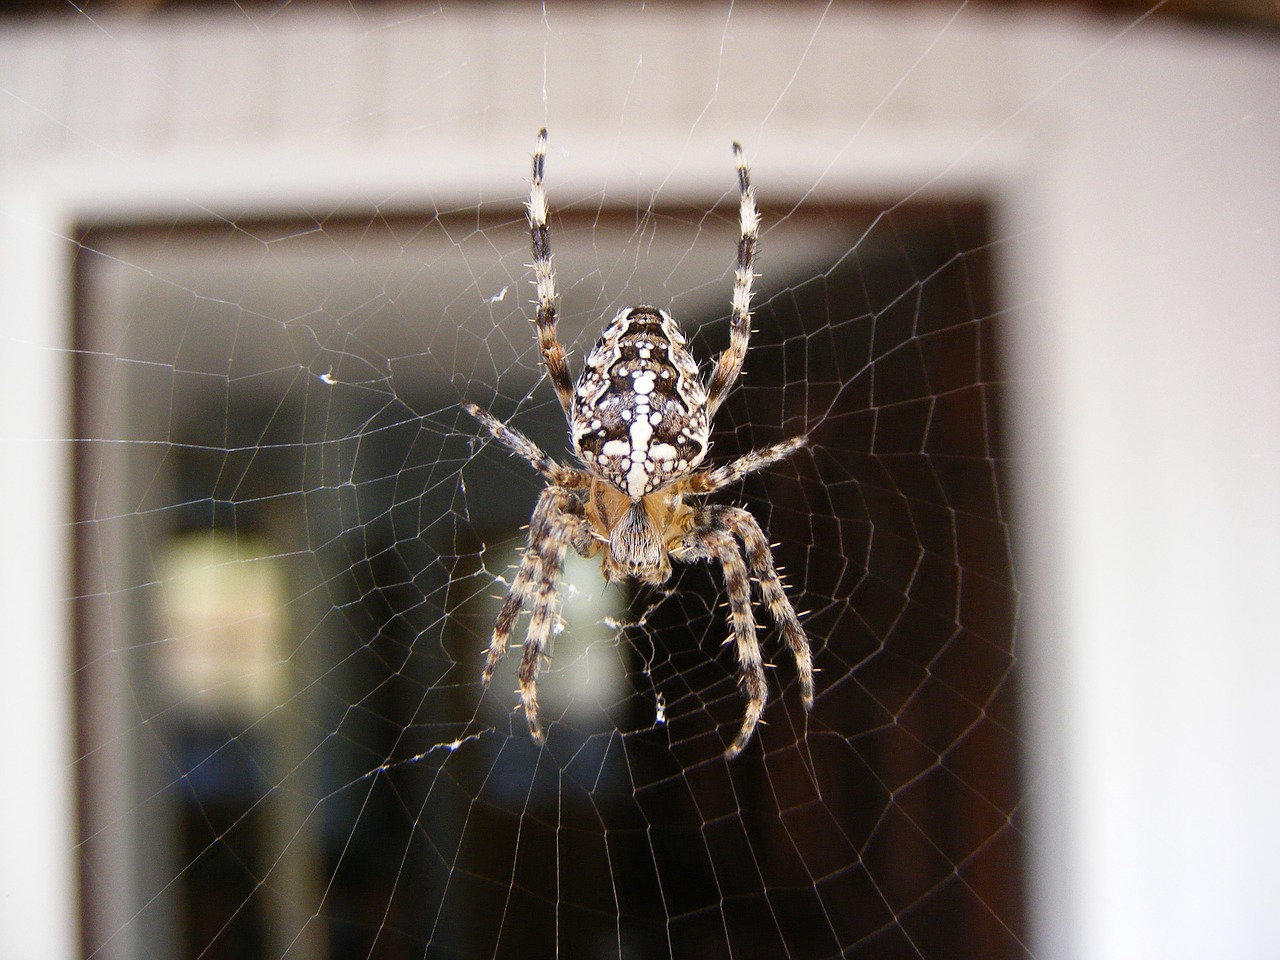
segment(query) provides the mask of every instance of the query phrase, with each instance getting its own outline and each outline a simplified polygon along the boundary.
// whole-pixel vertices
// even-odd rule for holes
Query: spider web
[[[47,175],[74,209],[74,336],[59,347],[22,334],[5,341],[70,368],[71,514],[74,760],[81,953],[91,957],[1021,957],[1062,955],[1038,862],[1058,851],[1033,813],[1057,775],[1028,643],[1028,529],[1016,493],[1043,475],[1016,446],[1018,424],[1049,409],[1045,385],[1026,386],[1015,352],[1051,335],[1026,327],[1052,289],[1020,286],[1010,265],[1043,242],[1041,226],[1009,215],[1019,177],[1054,155],[1040,144],[1062,94],[1171,39],[1150,13],[1088,25],[1032,15],[1010,22],[960,3],[928,12],[741,9],[503,12],[362,8],[342,14],[264,9],[135,23],[89,12],[20,30],[1,81],[22,140],[15,167],[49,154],[73,159]],[[744,711],[718,568],[680,565],[662,589],[601,583],[597,562],[568,558],[559,626],[539,685],[547,745],[535,746],[517,706],[514,648],[486,692],[479,669],[542,482],[458,408],[477,401],[567,461],[566,427],[532,338],[525,195],[533,133],[550,127],[547,180],[564,341],[573,371],[619,306],[651,302],[677,317],[705,371],[725,344],[738,220],[730,138],[743,141],[764,219],[747,372],[716,418],[713,462],[804,433],[805,449],[714,499],[747,507],[767,531],[814,650],[818,693],[811,713],[802,709],[792,661],[764,610],[758,610],[771,699],[750,748],[724,760]],[[946,77],[956,64],[1041,53],[1042,69],[994,69],[956,91]],[[1173,136],[1198,145],[1237,133],[1235,113]],[[1275,95],[1251,95],[1239,112],[1258,111],[1275,141]],[[165,169],[205,169],[209,189],[164,183]],[[212,84],[197,74],[232,55],[240,66]],[[113,182],[108,171],[138,156],[142,173]],[[851,37],[869,61],[846,73]],[[1038,209],[1052,223],[1076,213]]]

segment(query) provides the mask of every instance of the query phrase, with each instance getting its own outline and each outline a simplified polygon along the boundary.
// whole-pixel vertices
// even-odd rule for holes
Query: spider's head
[[[612,528],[609,544],[610,564],[617,573],[654,585],[664,584],[671,574],[670,561],[661,539],[660,531],[649,516],[642,499],[635,499]]]

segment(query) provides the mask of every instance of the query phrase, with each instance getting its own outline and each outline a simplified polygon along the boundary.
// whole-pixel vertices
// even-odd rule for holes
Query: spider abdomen
[[[669,313],[653,307],[640,306],[622,311],[609,323],[588,357],[574,392],[571,429],[574,446],[580,458],[596,472],[633,498],[640,498],[690,472],[705,456],[708,445],[707,395],[682,333]]]

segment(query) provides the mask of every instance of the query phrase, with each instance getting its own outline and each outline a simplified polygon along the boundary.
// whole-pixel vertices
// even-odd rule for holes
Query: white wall
[[[1020,515],[1028,529],[1019,576],[1026,593],[1034,831],[1029,838],[1038,957],[1257,957],[1280,951],[1275,899],[1280,718],[1272,691],[1280,666],[1274,597],[1280,570],[1280,202],[1275,173],[1280,150],[1280,59],[1275,46],[1148,22],[1137,27],[1032,16],[1007,19],[949,9],[723,10],[525,14],[325,11],[132,22],[86,18],[8,29],[0,44],[0,260],[2,601],[8,627],[0,633],[0,958],[70,957],[76,953],[69,621],[69,279],[72,225],[109,218],[169,220],[200,209],[229,217],[512,198],[508,157],[526,155],[532,129],[552,126],[560,202],[606,188],[622,191],[655,155],[672,158],[662,190],[693,195],[722,188],[724,158],[703,148],[736,137],[752,142],[752,164],[795,198],[981,189],[996,198],[1006,302],[1016,315],[1016,375],[1030,383],[1020,411]]]

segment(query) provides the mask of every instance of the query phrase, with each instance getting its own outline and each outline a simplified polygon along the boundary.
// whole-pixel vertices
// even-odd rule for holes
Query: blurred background
[[[44,2],[0,7],[0,316],[3,350],[4,669],[0,671],[0,957],[692,956],[1029,957],[1260,957],[1280,949],[1272,865],[1280,859],[1275,589],[1280,569],[1280,188],[1280,15],[1272,2],[455,6]],[[462,398],[485,404],[562,457],[565,427],[530,338],[525,195],[533,133],[545,124],[563,338],[577,363],[618,306],[652,301],[677,315],[704,363],[723,347],[736,229],[731,140],[745,144],[765,219],[749,373],[717,421],[716,460],[804,432],[810,448],[732,492],[769,530],[822,667],[815,711],[802,712],[786,656],[775,654],[767,728],[733,765],[719,758],[741,715],[716,570],[682,569],[667,591],[602,590],[595,563],[570,564],[553,665],[542,687],[549,746],[530,746],[504,681],[482,694],[477,668],[540,484],[457,411]]]

